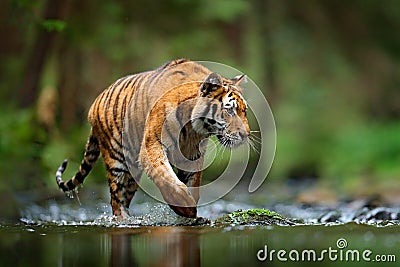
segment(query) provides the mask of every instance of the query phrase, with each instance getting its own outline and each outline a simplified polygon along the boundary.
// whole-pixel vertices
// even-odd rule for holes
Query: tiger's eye
[[[235,115],[235,109],[231,107],[232,108],[227,108],[226,111],[228,114],[228,115],[233,116]]]

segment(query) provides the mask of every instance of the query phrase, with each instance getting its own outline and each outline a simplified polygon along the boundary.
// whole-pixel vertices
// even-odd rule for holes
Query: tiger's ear
[[[211,92],[217,89],[222,86],[222,79],[220,75],[216,73],[212,73],[208,75],[202,84],[200,90],[200,94],[201,96],[205,96],[209,94]]]
[[[240,85],[242,83],[246,83],[247,81],[247,76],[245,74],[241,74],[241,75],[236,76],[231,79],[232,82],[236,85]]]

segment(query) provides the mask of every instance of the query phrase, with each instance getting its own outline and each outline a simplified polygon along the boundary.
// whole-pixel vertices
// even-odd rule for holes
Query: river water
[[[267,266],[281,265],[291,266],[327,266],[399,266],[400,258],[400,233],[399,218],[394,218],[400,213],[399,209],[387,208],[383,214],[372,207],[366,212],[361,206],[357,209],[350,209],[355,205],[343,205],[339,211],[323,206],[308,206],[293,204],[270,204],[270,208],[299,221],[296,226],[263,225],[250,223],[245,225],[214,225],[213,221],[218,217],[232,211],[260,207],[247,201],[231,199],[223,199],[199,208],[198,215],[212,220],[210,224],[194,225],[193,221],[183,219],[175,214],[165,205],[139,195],[131,210],[132,218],[124,221],[117,221],[110,216],[109,204],[97,198],[76,200],[51,198],[40,201],[28,201],[21,206],[17,220],[4,220],[0,226],[0,266]],[[378,215],[372,220],[368,219],[373,212]],[[384,214],[389,218],[381,218]]]

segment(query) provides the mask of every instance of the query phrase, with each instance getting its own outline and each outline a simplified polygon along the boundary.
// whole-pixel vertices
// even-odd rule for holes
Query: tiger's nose
[[[242,140],[246,139],[249,135],[247,132],[243,131],[239,131],[239,135]]]

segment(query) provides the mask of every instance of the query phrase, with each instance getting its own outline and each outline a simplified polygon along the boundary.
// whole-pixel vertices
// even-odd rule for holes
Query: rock
[[[366,214],[366,219],[369,220],[391,220],[396,219],[397,215],[389,210],[389,209],[383,207],[379,207],[372,210]]]
[[[247,210],[240,210],[233,212],[227,214],[215,220],[215,226],[232,225],[293,225],[301,223],[300,221],[296,221],[296,222],[284,217],[276,212],[265,209],[251,209]]]

